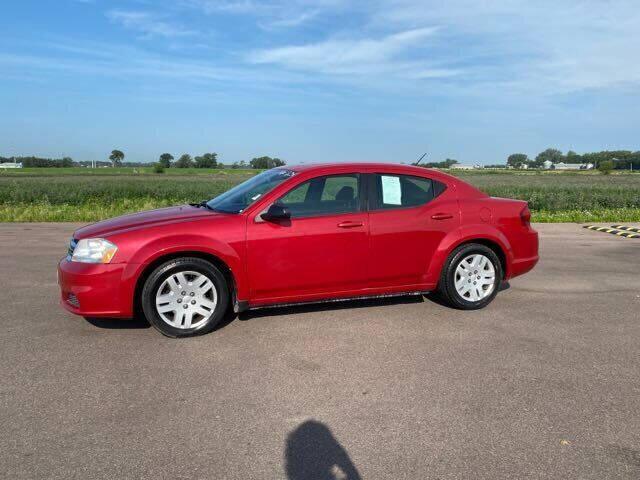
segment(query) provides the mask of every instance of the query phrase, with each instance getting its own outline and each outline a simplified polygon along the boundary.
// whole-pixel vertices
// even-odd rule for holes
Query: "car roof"
[[[432,169],[418,166],[377,162],[346,162],[344,163],[330,163],[306,164],[280,167],[300,173],[311,173],[315,172],[322,173],[331,173],[331,171],[342,172],[346,170],[353,169],[358,171],[375,172],[375,171],[386,172],[403,173],[408,175],[427,176],[434,178],[446,179],[450,181],[458,181],[457,178],[439,171]]]

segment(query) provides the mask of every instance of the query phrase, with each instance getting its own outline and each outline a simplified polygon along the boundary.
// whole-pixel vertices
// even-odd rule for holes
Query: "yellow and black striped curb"
[[[640,233],[633,233],[629,231],[621,230],[614,228],[586,225],[582,227],[584,228],[601,232],[604,232],[627,238],[640,238]]]
[[[638,233],[640,233],[640,228],[636,227],[619,225],[612,225],[611,227],[619,230],[623,230]]]

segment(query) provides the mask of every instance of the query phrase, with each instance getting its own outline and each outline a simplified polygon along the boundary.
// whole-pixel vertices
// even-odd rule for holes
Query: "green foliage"
[[[606,161],[601,161],[598,167],[598,169],[601,173],[605,175],[609,175],[614,168],[614,164],[612,160],[604,160]]]
[[[165,167],[161,162],[154,164],[153,168],[153,172],[159,174],[163,174],[165,171]]]
[[[239,162],[234,162],[231,166],[232,169],[244,169],[249,167],[249,165],[243,160]]]
[[[521,168],[526,165],[527,165],[531,162],[526,154],[519,153],[515,153],[508,156],[507,161],[507,166],[514,168]]]
[[[169,153],[164,153],[160,155],[159,160],[159,164],[166,168],[170,168],[171,167],[171,163],[174,159],[173,155]]]
[[[145,162],[144,167],[131,168],[126,166],[114,168],[110,166],[107,168],[89,168],[83,167],[61,168],[33,168],[11,169],[0,169],[0,177],[4,176],[21,177],[83,176],[97,176],[101,177],[106,176],[129,176],[133,174],[141,176],[153,174],[153,165]],[[188,176],[227,175],[254,175],[260,171],[248,168],[242,169],[225,168],[209,169],[197,169],[192,167],[182,169],[172,168],[165,170],[165,174],[177,176]]]
[[[39,157],[30,156],[26,157],[14,157],[8,158],[4,157],[0,157],[0,163],[17,163],[22,164],[23,168],[36,168],[34,167],[42,168],[46,167],[51,168],[66,168],[74,166],[74,161],[69,157],[65,157],[61,159],[41,158]]]
[[[536,156],[535,161],[531,165],[535,167],[542,167],[545,161],[549,161],[553,164],[565,161],[565,158],[560,150],[551,148],[549,148],[544,151],[540,153]]]
[[[110,155],[109,158],[111,160],[113,167],[117,167],[121,166],[123,159],[124,161],[125,155],[122,151],[118,150],[113,150]]]
[[[193,161],[191,156],[187,154],[183,154],[175,163],[175,167],[178,168],[188,168],[193,167]]]
[[[448,157],[445,161],[441,162],[433,162],[421,163],[416,166],[418,166],[426,168],[451,168],[452,165],[457,164],[458,164],[458,161],[454,159],[450,159]]]
[[[161,206],[181,204],[212,198],[254,175],[253,174],[223,175],[151,175],[134,176],[84,176],[70,175],[34,177],[0,176],[0,204],[7,212],[10,207],[20,209],[38,208],[45,212],[47,206],[53,210],[63,208],[70,212],[74,208],[83,209],[97,206],[94,219],[105,218],[128,211],[134,212],[142,205],[149,208]],[[74,220],[71,215],[65,220]]]
[[[581,155],[571,150],[567,152],[566,157],[560,150],[549,148],[537,155],[534,161],[528,159],[524,160],[525,154],[516,154],[510,155],[507,161],[507,165],[516,167],[524,161],[529,167],[537,168],[541,168],[546,160],[550,161],[553,164],[564,162],[572,164],[592,164],[597,168],[601,163],[610,159],[613,163],[613,169],[618,170],[640,170],[640,151],[635,152],[622,150],[618,151],[606,151],[587,153]]]
[[[614,208],[610,209],[586,210],[567,210],[556,212],[538,211],[532,213],[532,221],[542,223],[550,223],[571,222],[576,223],[599,222],[636,222],[640,221],[640,209],[626,208]]]
[[[572,164],[583,163],[583,161],[582,156],[571,150],[569,151],[568,151],[565,158],[566,162]]]
[[[264,156],[262,157],[254,158],[249,162],[251,167],[255,169],[269,169],[285,165],[285,162],[278,158],[272,158],[268,156]]]
[[[204,155],[195,157],[195,168],[217,168],[218,165],[217,160],[217,153],[205,153]]]
[[[627,208],[640,209],[640,178],[635,175],[612,175],[605,177],[594,173],[582,172],[548,172],[530,173],[512,173],[500,172],[477,174],[466,172],[455,172],[457,176],[479,188],[491,196],[519,199],[527,201],[532,211],[560,212],[573,210],[594,211],[606,209]]]
[[[623,151],[606,151],[582,154],[582,161],[592,163],[597,167],[599,167],[600,163],[609,160],[614,163],[614,168],[618,170],[640,170],[640,151],[633,152],[621,150]]]
[[[0,221],[94,221],[140,210],[199,201],[211,198],[254,175],[255,171],[238,170],[168,169],[165,175],[154,175],[148,166],[135,177],[131,177],[131,169],[120,168],[88,169],[84,168],[62,169],[29,169],[0,175]],[[454,171],[455,175],[473,184],[490,195],[525,200],[529,202],[534,221],[640,221],[640,175],[614,174],[606,176],[587,172],[536,172],[507,170],[488,172]]]

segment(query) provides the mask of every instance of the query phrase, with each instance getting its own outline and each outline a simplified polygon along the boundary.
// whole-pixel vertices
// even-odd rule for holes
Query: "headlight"
[[[109,263],[117,251],[117,246],[104,239],[96,238],[94,239],[83,239],[78,241],[70,261],[86,263]]]

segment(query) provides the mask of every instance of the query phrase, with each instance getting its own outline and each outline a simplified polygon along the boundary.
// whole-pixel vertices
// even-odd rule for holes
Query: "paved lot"
[[[486,310],[468,313],[451,310],[428,299],[360,302],[338,307],[291,308],[247,314],[207,337],[171,341],[141,323],[121,321],[88,322],[58,308],[55,266],[75,225],[63,224],[0,224],[0,300],[2,306],[0,348],[0,474],[4,478],[94,478],[311,479],[324,469],[339,478],[387,479],[465,478],[640,478],[640,240],[620,238],[567,225],[540,225],[542,262],[530,275],[517,279]]]

